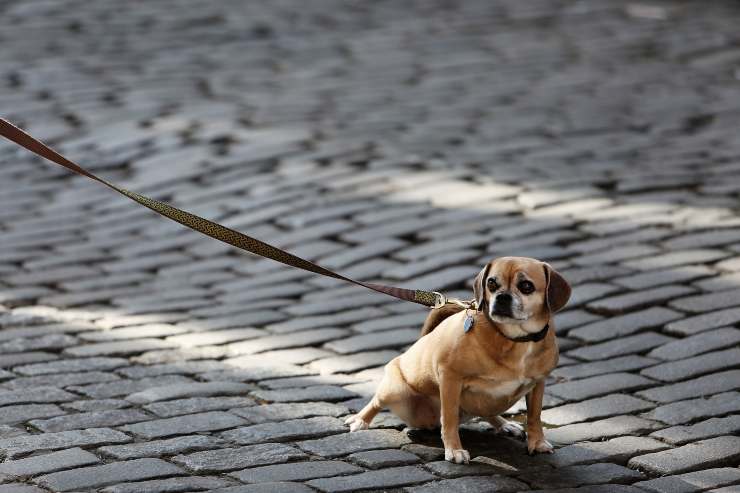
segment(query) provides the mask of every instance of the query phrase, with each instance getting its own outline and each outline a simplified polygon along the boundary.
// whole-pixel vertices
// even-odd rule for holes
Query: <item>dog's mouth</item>
[[[489,317],[494,321],[500,323],[521,323],[527,320],[529,317],[517,317],[509,310],[493,310],[489,313]]]

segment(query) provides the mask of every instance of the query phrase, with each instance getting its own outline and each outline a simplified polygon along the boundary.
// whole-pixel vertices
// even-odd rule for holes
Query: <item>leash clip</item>
[[[446,296],[439,292],[433,291],[432,293],[436,295],[437,299],[432,307],[434,309],[440,308],[446,304],[447,300]]]

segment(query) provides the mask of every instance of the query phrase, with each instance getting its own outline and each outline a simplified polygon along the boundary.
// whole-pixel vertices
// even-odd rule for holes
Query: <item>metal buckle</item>
[[[437,300],[433,306],[431,307],[434,309],[440,308],[446,304],[447,302],[447,298],[443,294],[439,292],[433,291],[434,294],[437,295]]]

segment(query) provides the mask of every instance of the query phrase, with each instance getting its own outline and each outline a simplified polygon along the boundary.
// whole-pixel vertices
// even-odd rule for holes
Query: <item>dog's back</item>
[[[463,310],[461,306],[452,303],[448,303],[439,308],[432,309],[425,321],[421,330],[420,338],[431,332],[445,319]]]

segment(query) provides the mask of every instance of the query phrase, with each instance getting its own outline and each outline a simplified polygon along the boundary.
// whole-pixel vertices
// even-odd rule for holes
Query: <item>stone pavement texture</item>
[[[470,296],[470,281],[485,261],[500,255],[533,256],[553,263],[575,287],[571,304],[556,318],[562,358],[548,385],[543,418],[558,449],[553,456],[527,457],[523,441],[494,435],[482,421],[465,425],[463,440],[475,459],[469,466],[445,463],[437,433],[406,433],[397,418],[383,413],[369,430],[349,435],[342,419],[368,401],[383,365],[415,340],[426,309],[244,254],[171,223],[91,182],[0,141],[0,492],[85,491],[122,492],[334,492],[363,490],[425,492],[660,492],[737,491],[740,483],[740,65],[740,5],[731,1],[385,1],[159,2],[0,0],[0,106],[3,114],[112,181],[211,218],[358,278]]]

